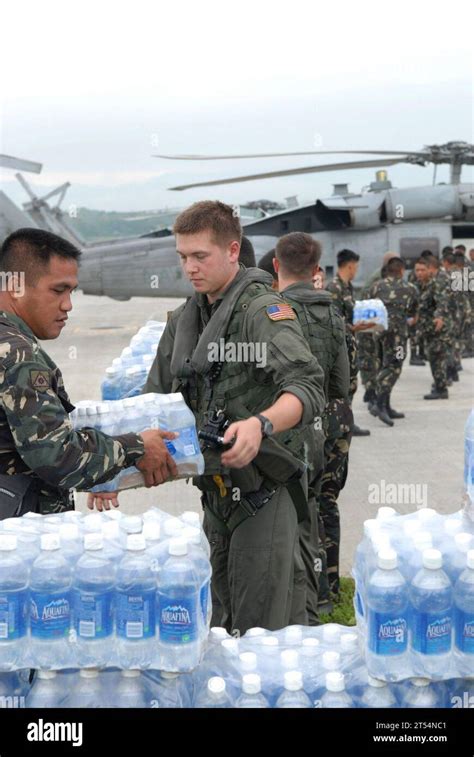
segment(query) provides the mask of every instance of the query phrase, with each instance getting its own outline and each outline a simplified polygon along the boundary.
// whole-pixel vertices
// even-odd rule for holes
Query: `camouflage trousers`
[[[320,529],[319,538],[325,549],[327,564],[327,582],[325,577],[324,566],[321,572],[319,590],[319,602],[329,600],[329,590],[337,594],[339,590],[339,558],[341,531],[340,526],[340,516],[338,504],[339,493],[344,487],[347,478],[349,450],[353,431],[349,431],[334,441],[327,453],[327,460],[321,480],[321,488],[319,496]]]
[[[357,338],[357,357],[362,383],[367,391],[375,390],[376,377],[379,366],[379,352],[377,343],[373,335],[360,333]]]
[[[406,356],[407,344],[407,340],[406,336],[390,330],[380,334],[376,338],[381,354],[381,366],[376,377],[376,390],[377,396],[390,394],[401,373],[404,360]]]
[[[357,375],[358,377],[357,344],[354,335],[349,335],[346,339],[346,341],[348,352],[350,375],[349,396],[351,401],[357,390],[358,382]]]
[[[426,350],[435,386],[440,391],[447,389],[447,371],[449,355],[449,341],[445,338],[439,338],[431,334],[426,341]]]

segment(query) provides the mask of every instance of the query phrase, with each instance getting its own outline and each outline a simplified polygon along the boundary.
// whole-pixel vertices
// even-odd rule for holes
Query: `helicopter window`
[[[282,233],[287,233],[289,230],[289,220],[281,220],[280,224]]]
[[[435,256],[439,256],[440,243],[438,238],[422,237],[405,237],[400,240],[400,256],[405,262],[408,268],[413,267],[414,261],[418,259],[423,251],[424,250],[430,250]]]

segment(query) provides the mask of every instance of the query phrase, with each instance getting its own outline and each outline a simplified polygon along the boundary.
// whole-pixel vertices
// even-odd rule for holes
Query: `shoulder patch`
[[[30,373],[30,380],[33,388],[40,391],[43,391],[51,387],[51,377],[49,371],[31,370]]]
[[[287,303],[283,303],[281,304],[274,304],[267,306],[266,311],[267,315],[270,319],[274,321],[285,320],[296,320],[296,315],[294,311],[291,306]]]

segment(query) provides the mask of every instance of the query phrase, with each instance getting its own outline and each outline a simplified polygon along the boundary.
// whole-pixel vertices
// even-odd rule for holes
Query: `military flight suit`
[[[144,455],[144,443],[136,433],[112,437],[91,429],[73,430],[68,414],[74,409],[66,392],[60,370],[37,342],[35,335],[23,320],[12,313],[0,311],[0,519],[22,514],[30,509],[43,514],[73,509],[74,501],[71,489],[87,489],[112,478],[123,468],[131,466]]]
[[[271,276],[259,269],[242,267],[221,297],[211,305],[206,296],[196,293],[170,315],[144,390],[161,392],[180,391],[195,415],[197,427],[202,428],[216,410],[221,410],[231,422],[248,418],[272,405],[283,392],[298,396],[304,407],[301,423],[297,427],[264,440],[256,459],[242,469],[226,469],[221,462],[222,450],[204,449],[205,473],[192,481],[203,491],[204,523],[211,547],[213,616],[211,622],[241,634],[254,625],[276,630],[293,622],[307,622],[305,604],[294,607],[294,594],[305,588],[304,564],[297,565],[298,518],[294,495],[290,495],[288,474],[281,469],[280,451],[302,465],[307,447],[311,444],[313,419],[322,415],[325,404],[322,368],[309,350],[294,312],[271,287]],[[209,349],[223,340],[226,346],[261,345],[265,347],[265,360],[211,359]],[[244,514],[250,498],[261,491],[274,492],[252,516]],[[300,518],[307,517],[306,498],[304,513]],[[270,455],[265,448],[274,450]]]
[[[376,378],[376,391],[377,397],[385,396],[389,397],[397,380],[400,376],[407,351],[408,328],[407,319],[416,316],[418,297],[416,287],[400,278],[388,275],[373,284],[370,291],[371,298],[382,300],[387,310],[388,320],[388,329],[376,336],[381,352],[381,366]]]
[[[447,365],[449,350],[451,326],[448,296],[445,279],[437,274],[421,287],[419,303],[418,325],[423,336],[426,350],[435,386],[438,392],[444,392],[447,388]],[[443,318],[443,326],[439,332],[435,332],[434,319]]]
[[[289,286],[280,293],[295,311],[312,354],[316,356],[324,372],[324,388],[327,405],[324,432],[319,424],[315,427],[316,453],[313,474],[310,478],[310,496],[309,500],[310,518],[300,523],[300,545],[307,576],[307,605],[309,624],[318,623],[318,597],[321,582],[326,595],[329,595],[328,574],[335,581],[339,563],[340,523],[337,501],[332,501],[326,496],[320,511],[319,502],[322,478],[325,463],[336,442],[343,434],[338,417],[334,418],[334,401],[338,401],[337,411],[344,403],[346,414],[351,413],[348,401],[349,383],[349,364],[345,336],[345,324],[335,310],[330,293],[314,289],[312,283],[299,282]]]

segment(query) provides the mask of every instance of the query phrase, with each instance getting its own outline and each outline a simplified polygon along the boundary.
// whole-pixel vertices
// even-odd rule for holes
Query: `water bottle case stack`
[[[388,681],[399,681],[412,677],[424,677],[435,681],[474,675],[474,525],[466,511],[444,516],[428,508],[402,516],[389,507],[380,508],[378,518],[364,522],[364,539],[357,548],[353,572],[356,583],[355,609],[358,628],[362,639],[369,673],[376,678]]]
[[[0,533],[0,671],[9,671],[27,667],[55,670],[74,667],[95,668],[115,666],[126,669],[144,669],[149,667],[172,672],[190,671],[199,664],[206,639],[211,610],[209,587],[211,574],[208,543],[200,527],[198,514],[189,512],[179,519],[153,508],[142,516],[124,516],[119,511],[83,516],[76,511],[50,516],[37,516],[32,513],[2,522]]]
[[[388,314],[384,303],[379,299],[370,299],[368,300],[359,300],[355,301],[353,316],[353,324],[366,323],[371,324],[370,328],[366,329],[365,333],[379,333],[388,329]]]

